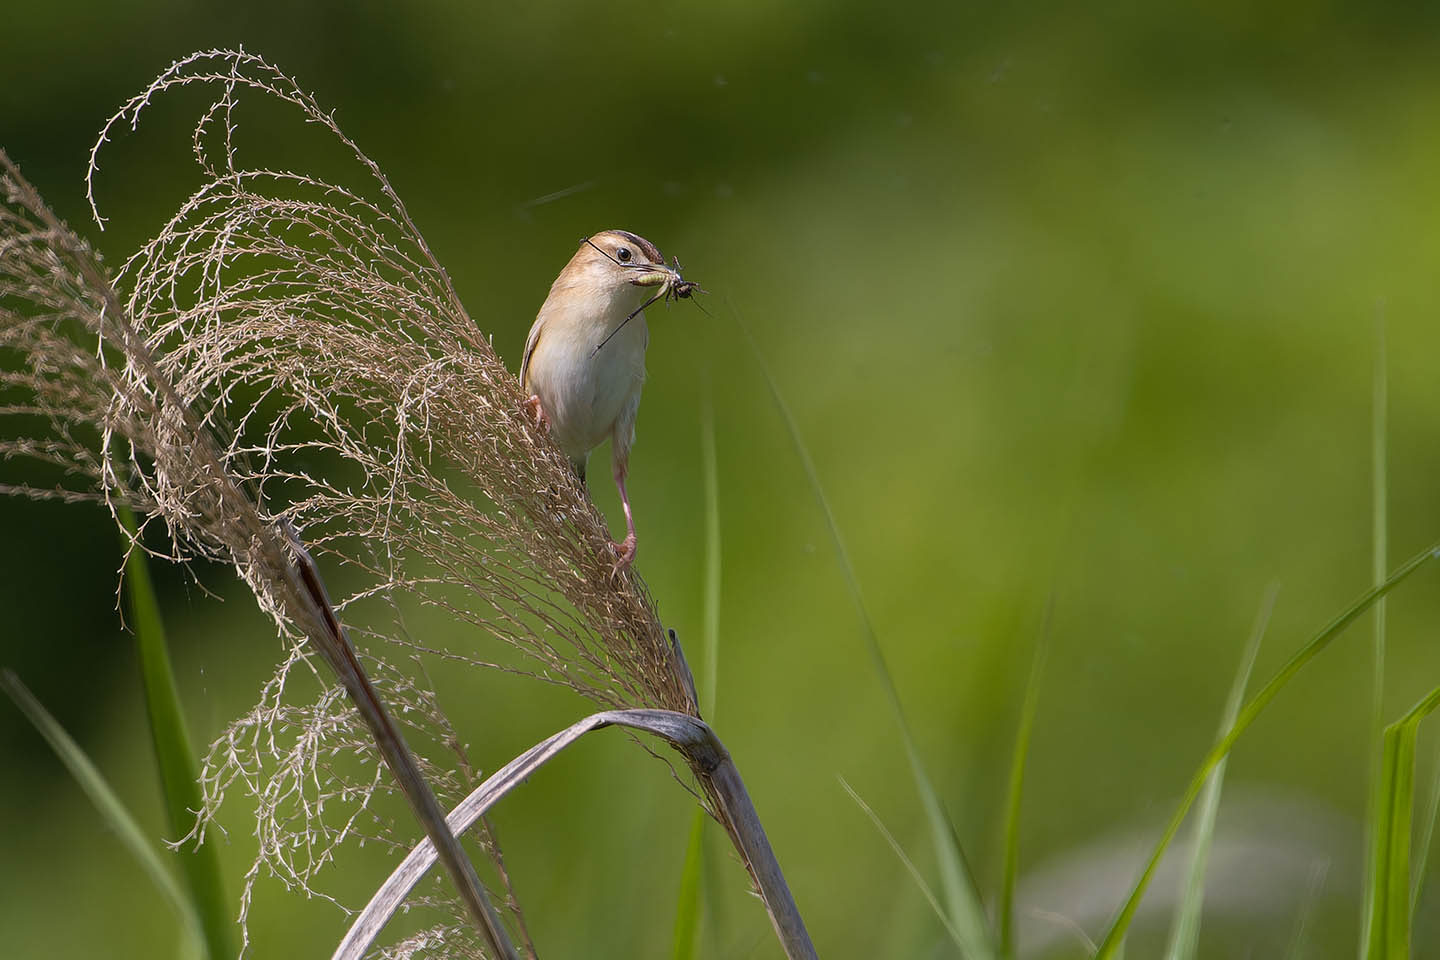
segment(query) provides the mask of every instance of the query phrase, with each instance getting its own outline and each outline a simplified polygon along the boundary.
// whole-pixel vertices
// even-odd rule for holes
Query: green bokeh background
[[[171,3],[11,4],[0,30],[0,142],[61,214],[119,263],[195,185],[183,96],[108,150],[96,189],[112,226],[101,235],[84,211],[82,175],[92,138],[105,118],[174,59],[198,48],[245,45],[296,75],[387,172],[475,316],[513,367],[546,287],[581,235],[615,225],[647,235],[709,289],[709,317],[687,304],[651,310],[650,371],[632,466],[643,574],[698,665],[703,537],[699,427],[704,377],[714,384],[725,561],[718,729],[738,760],[823,957],[952,956],[915,886],[836,781],[847,777],[933,876],[927,829],[818,510],[737,320],[750,330],[812,449],[920,743],[984,889],[997,889],[1004,785],[1020,697],[1047,595],[1054,643],[1039,707],[1022,828],[1022,940],[1035,956],[1080,956],[1058,913],[1097,934],[1208,744],[1264,586],[1283,585],[1258,672],[1265,675],[1370,581],[1370,379],[1377,316],[1389,327],[1392,562],[1440,537],[1440,399],[1436,379],[1440,178],[1440,20],[1408,4],[877,4],[846,2],[691,4]],[[1308,957],[1352,957],[1357,927],[1370,677],[1368,619],[1287,690],[1234,753],[1201,948],[1203,957],[1275,956],[1307,903],[1314,915]],[[495,818],[542,954],[553,957],[664,957],[692,806],[664,768],[618,735],[599,734],[532,780]],[[95,509],[0,501],[0,655],[62,719],[157,834],[161,816],[133,653],[114,612],[117,537]],[[166,957],[176,949],[172,917],[19,714],[0,704],[0,936],[13,957]],[[206,741],[248,706],[281,653],[271,628],[221,569],[201,573],[219,603],[175,570],[157,569],[193,732]],[[575,697],[499,674],[471,679],[449,711],[489,769],[586,710]],[[1436,575],[1424,573],[1392,602],[1387,718],[1440,681]],[[344,928],[339,911],[263,884],[255,908],[255,957],[326,956]],[[738,864],[722,856],[703,957],[780,956]],[[241,113],[241,160],[326,164],[309,131],[281,144]],[[1174,885],[1163,877],[1131,945],[1134,956],[1156,954]],[[232,895],[253,851],[240,802],[224,818]],[[1416,955],[1440,953],[1436,889],[1419,911]],[[375,860],[340,864],[340,885],[358,894],[377,883]],[[595,498],[618,526],[614,490],[595,479]]]

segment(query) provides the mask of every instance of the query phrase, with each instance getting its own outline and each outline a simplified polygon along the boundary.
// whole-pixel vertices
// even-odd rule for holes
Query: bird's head
[[[663,256],[651,242],[635,234],[621,230],[606,230],[582,240],[578,250],[556,280],[555,290],[567,290],[572,296],[578,294],[594,301],[608,302],[619,308],[630,309],[655,292],[654,288],[668,288],[683,281],[679,273],[665,264]]]

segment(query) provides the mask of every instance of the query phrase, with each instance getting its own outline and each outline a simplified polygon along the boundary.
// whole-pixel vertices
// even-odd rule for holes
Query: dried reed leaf
[[[641,709],[598,712],[543,740],[505,764],[461,801],[448,815],[448,824],[457,833],[463,832],[536,771],[587,734],[611,726],[643,731],[663,740],[683,755],[711,799],[718,820],[726,829],[746,865],[769,914],[778,938],[791,960],[815,960],[815,950],[750,797],[726,748],[703,721],[690,715],[667,711]],[[436,861],[435,849],[427,839],[416,845],[390,875],[355,919],[331,960],[359,960],[377,935]]]

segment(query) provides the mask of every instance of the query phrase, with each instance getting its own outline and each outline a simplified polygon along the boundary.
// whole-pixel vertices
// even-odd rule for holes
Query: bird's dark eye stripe
[[[643,251],[649,262],[658,264],[663,263],[665,259],[654,245],[644,238],[630,232],[616,229],[615,233],[622,236]]]
[[[632,256],[631,251],[625,247],[620,247],[617,251],[617,257],[622,262],[629,262]]]

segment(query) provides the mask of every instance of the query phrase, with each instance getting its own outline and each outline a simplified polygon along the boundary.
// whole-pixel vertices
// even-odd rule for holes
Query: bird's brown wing
[[[537,317],[528,335],[520,369],[519,378],[522,388],[528,390],[527,377],[529,364],[538,343],[544,325],[543,318]]]

